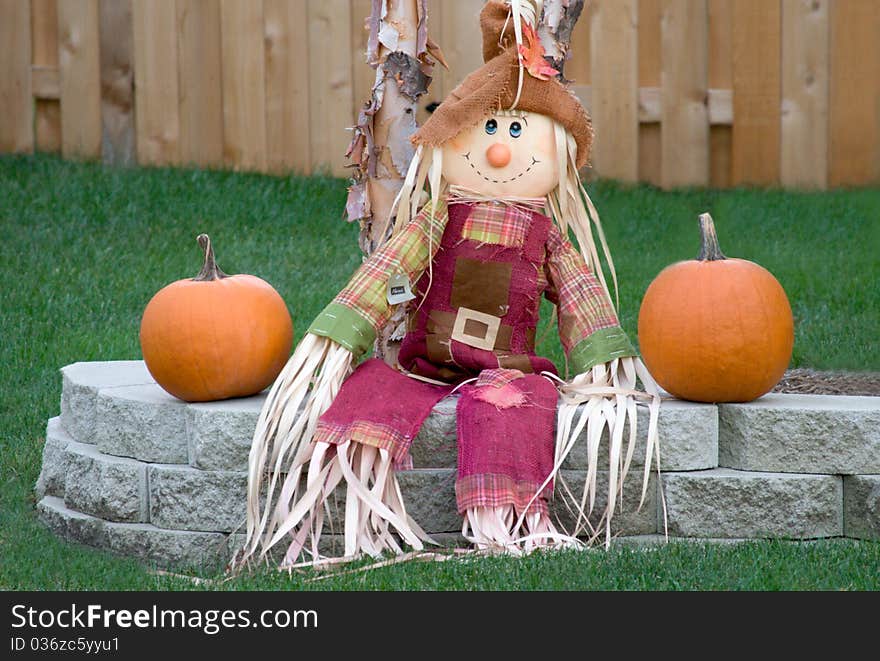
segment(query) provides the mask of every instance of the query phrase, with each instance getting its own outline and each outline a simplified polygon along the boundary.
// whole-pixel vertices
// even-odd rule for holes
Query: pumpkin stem
[[[721,252],[713,220],[709,213],[704,213],[699,216],[701,239],[701,250],[696,260],[703,261],[715,261],[727,259],[725,255]]]
[[[191,280],[195,281],[210,281],[223,279],[229,276],[220,269],[215,260],[214,250],[209,236],[203,233],[197,237],[197,241],[202,249],[205,251],[204,263],[201,270],[197,276]]]

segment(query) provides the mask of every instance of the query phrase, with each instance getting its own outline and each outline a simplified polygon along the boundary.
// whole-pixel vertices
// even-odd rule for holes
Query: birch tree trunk
[[[432,63],[429,59],[429,42],[427,34],[427,0],[373,0],[368,25],[367,63],[377,71],[370,98],[361,107],[348,155],[355,166],[352,185],[349,189],[346,211],[349,221],[357,221],[361,224],[360,247],[368,257],[385,238],[378,235],[389,217],[394,199],[399,191],[414,153],[410,138],[417,128],[416,115],[418,98],[426,93],[431,80]],[[375,354],[391,362],[397,357],[392,341],[401,339],[404,310],[400,309],[376,340]],[[442,56],[430,43],[432,55],[442,61]]]
[[[414,152],[409,138],[416,130],[417,99],[427,92],[432,66],[427,56],[427,19],[426,0],[373,0],[371,15],[368,22],[369,34],[366,57],[368,64],[377,71],[371,95],[360,108],[358,121],[348,155],[356,167],[347,205],[348,220],[361,222],[361,248],[366,255],[370,255],[382,239],[377,234],[389,216],[392,203],[400,188]]]

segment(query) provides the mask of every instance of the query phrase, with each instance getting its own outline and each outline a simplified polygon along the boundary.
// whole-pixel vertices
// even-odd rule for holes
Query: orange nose
[[[490,165],[496,168],[503,168],[511,161],[511,153],[510,149],[507,145],[500,143],[495,143],[488,148],[486,152],[486,158]]]

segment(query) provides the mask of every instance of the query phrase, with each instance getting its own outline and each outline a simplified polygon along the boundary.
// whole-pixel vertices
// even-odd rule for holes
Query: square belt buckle
[[[490,351],[494,348],[501,322],[501,318],[464,307],[459,307],[456,317],[451,338],[452,339],[473,347]]]

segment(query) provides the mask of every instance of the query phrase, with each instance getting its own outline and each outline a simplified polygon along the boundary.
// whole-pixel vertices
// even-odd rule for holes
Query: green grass
[[[196,274],[201,260],[194,236],[203,231],[211,234],[223,270],[257,274],[274,285],[288,303],[298,337],[358,264],[357,227],[344,223],[345,181],[328,178],[285,178],[217,172],[164,169],[115,170],[41,157],[0,157],[0,381],[3,393],[0,423],[0,589],[180,589],[193,587],[189,582],[152,575],[144,565],[57,540],[36,521],[32,488],[39,471],[45,421],[59,412],[60,367],[78,361],[139,358],[138,329],[141,312],[152,295],[166,283]],[[639,301],[650,280],[667,264],[695,256],[698,250],[697,213],[712,212],[725,254],[755,260],[775,274],[787,291],[796,317],[796,340],[792,365],[829,369],[880,370],[877,247],[880,243],[880,190],[803,193],[742,190],[661,192],[649,187],[627,187],[603,182],[591,186],[618,268],[622,322],[634,340]],[[312,583],[267,571],[223,584],[224,588],[485,589],[677,589],[879,589],[880,544],[837,540],[812,544],[759,542],[736,546],[672,545],[660,550],[538,555],[523,559],[485,559],[434,565],[415,563]],[[556,361],[562,354],[552,332],[540,350]]]

